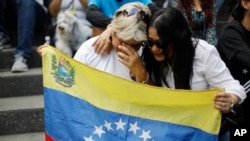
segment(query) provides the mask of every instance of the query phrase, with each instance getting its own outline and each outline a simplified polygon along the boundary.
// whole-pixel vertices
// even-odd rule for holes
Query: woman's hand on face
[[[50,47],[49,46],[48,44],[44,44],[44,45],[39,46],[36,51],[41,57],[42,55],[42,49],[46,47]]]
[[[119,57],[119,61],[128,67],[133,74],[138,78],[138,76],[141,76],[143,77],[140,77],[139,78],[138,82],[144,81],[147,78],[144,78],[144,76],[147,77],[147,72],[138,53],[132,47],[128,45],[123,43],[122,45],[118,46],[118,50],[117,54]],[[145,75],[143,74],[144,72],[145,74]],[[141,81],[140,78],[142,79]]]
[[[235,104],[239,102],[239,97],[234,94],[225,92],[220,92],[222,93],[217,93],[215,96],[214,103],[214,107],[221,111],[223,113],[229,113],[234,104]]]
[[[95,46],[95,51],[97,54],[104,55],[106,52],[108,55],[108,52],[109,54],[112,48],[112,41],[110,40],[110,36],[112,32],[112,28],[111,27],[107,27],[107,29],[102,32],[99,36],[97,40],[93,43],[94,48]]]

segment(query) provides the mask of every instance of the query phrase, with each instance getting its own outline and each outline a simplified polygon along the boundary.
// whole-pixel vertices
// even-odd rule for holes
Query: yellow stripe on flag
[[[50,88],[65,92],[71,95],[85,100],[99,108],[106,110],[139,117],[155,120],[179,124],[194,127],[213,134],[218,134],[220,126],[221,114],[218,110],[213,107],[215,93],[222,91],[224,89],[217,89],[200,91],[180,90],[176,90],[165,88],[156,87],[129,81],[107,73],[89,67],[73,59],[68,57],[53,47],[48,47],[43,49],[42,59],[43,61],[43,71],[44,83],[44,87]],[[55,71],[59,68],[59,64],[63,66],[63,62],[66,67],[68,67],[73,77],[69,82],[73,85],[63,84],[65,82],[58,82],[62,80],[61,76],[55,75]]]

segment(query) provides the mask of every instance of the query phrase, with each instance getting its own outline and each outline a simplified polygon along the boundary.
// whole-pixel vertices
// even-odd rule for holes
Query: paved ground
[[[45,136],[43,132],[38,132],[40,133],[34,133],[22,134],[8,135],[0,136],[0,141],[45,141]]]

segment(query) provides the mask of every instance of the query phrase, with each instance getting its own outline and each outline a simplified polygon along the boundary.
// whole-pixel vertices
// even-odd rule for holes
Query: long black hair
[[[162,86],[162,81],[168,86],[167,81],[166,83],[166,78],[169,72],[170,65],[174,74],[175,88],[178,89],[191,89],[191,84],[190,84],[193,72],[193,63],[195,51],[195,46],[192,40],[192,34],[187,21],[180,11],[177,8],[167,7],[167,8],[159,10],[152,15],[150,20],[149,27],[154,27],[157,31],[159,37],[159,41],[164,54],[166,59],[161,62],[157,61],[154,57],[152,53],[150,52],[149,48],[145,48],[143,52],[142,58],[145,64],[145,66],[149,73],[153,82],[154,82],[156,86]],[[171,61],[166,57],[170,55],[169,54],[170,47],[173,51]]]
[[[236,0],[232,8],[231,9],[231,14],[234,19],[235,20],[242,21],[242,20],[244,17],[245,9],[242,7],[241,0]]]

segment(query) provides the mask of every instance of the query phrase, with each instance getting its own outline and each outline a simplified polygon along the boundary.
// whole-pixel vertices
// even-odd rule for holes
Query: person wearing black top
[[[242,128],[242,127],[250,129],[250,73],[250,0],[237,0],[237,1],[233,9],[232,14],[234,20],[229,23],[225,27],[221,35],[218,40],[217,48],[222,58],[225,62],[230,71],[234,78],[239,80],[241,84],[245,89],[246,93],[248,97],[245,100],[240,106],[240,109],[242,109],[243,116],[240,116],[240,118],[236,119],[238,123],[232,127],[238,128]]]

